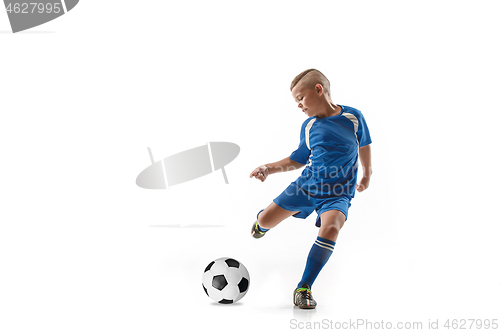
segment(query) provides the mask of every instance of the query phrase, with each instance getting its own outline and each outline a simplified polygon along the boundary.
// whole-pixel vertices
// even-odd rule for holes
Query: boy
[[[361,192],[368,188],[372,172],[371,165],[370,134],[364,118],[359,110],[346,106],[334,104],[331,99],[329,80],[317,69],[308,69],[300,74],[292,81],[290,89],[298,106],[309,118],[302,124],[299,147],[289,157],[277,162],[259,166],[249,175],[263,182],[270,174],[297,169],[307,164],[300,177],[289,185],[268,207],[257,214],[257,220],[252,226],[252,237],[262,238],[268,230],[290,216],[304,219],[316,209],[318,216],[315,224],[320,228],[317,239],[310,250],[302,278],[294,292],[293,301],[297,307],[307,309],[315,308],[317,304],[312,296],[311,288],[317,276],[332,254],[340,230],[347,219],[350,202],[357,190]],[[356,186],[358,154],[363,170],[363,177]]]

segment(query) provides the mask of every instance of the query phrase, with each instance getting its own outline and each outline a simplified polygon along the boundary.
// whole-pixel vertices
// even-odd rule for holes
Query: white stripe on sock
[[[333,247],[329,247],[321,244],[319,243],[317,242],[319,241],[315,241],[315,245],[316,245],[323,248],[327,249],[331,251],[333,251],[334,248]]]
[[[331,244],[326,242],[319,241],[317,238],[316,242],[318,242],[324,245],[329,246],[333,248],[334,248],[335,244]]]

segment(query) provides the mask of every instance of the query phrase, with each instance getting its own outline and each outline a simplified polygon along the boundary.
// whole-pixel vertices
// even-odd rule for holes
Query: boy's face
[[[320,104],[320,97],[323,92],[321,85],[316,85],[313,89],[309,89],[305,87],[299,82],[292,90],[292,95],[294,99],[298,104],[298,107],[309,117],[316,116],[318,112],[318,107]]]

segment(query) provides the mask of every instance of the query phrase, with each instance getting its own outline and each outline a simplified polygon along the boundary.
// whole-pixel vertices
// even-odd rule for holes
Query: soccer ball
[[[247,293],[249,285],[249,274],[245,266],[235,259],[225,257],[212,261],[204,270],[202,282],[203,288],[206,294],[216,302],[224,304],[229,304],[237,302],[239,300]]]

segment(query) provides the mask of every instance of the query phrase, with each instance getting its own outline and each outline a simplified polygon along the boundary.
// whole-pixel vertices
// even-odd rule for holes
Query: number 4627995
[[[499,327],[498,323],[498,319],[491,319],[493,320],[487,319],[482,320],[480,319],[467,319],[469,320],[461,319],[462,320],[456,319],[452,320],[448,319],[443,326],[448,329],[474,329],[472,328],[479,329],[496,329]]]
[[[8,13],[24,14],[37,13],[53,13],[57,14],[62,11],[61,4],[59,3],[19,3],[9,3],[6,9]]]

